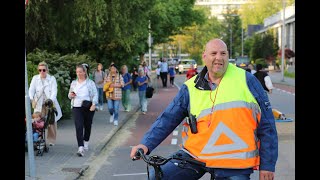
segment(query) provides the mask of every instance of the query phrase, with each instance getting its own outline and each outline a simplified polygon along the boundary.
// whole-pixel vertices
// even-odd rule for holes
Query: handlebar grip
[[[131,160],[134,160],[132,161],[140,159],[143,154],[144,154],[144,150],[141,148],[137,149],[137,150],[135,154],[135,157]]]

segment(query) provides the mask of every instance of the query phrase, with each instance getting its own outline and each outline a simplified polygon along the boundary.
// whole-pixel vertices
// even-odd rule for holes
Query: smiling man
[[[186,117],[195,119],[194,123],[189,124],[184,121],[184,129],[182,133],[182,149],[174,153],[181,156],[193,158],[206,163],[206,167],[204,168],[192,164],[188,164],[188,168],[182,168],[172,163],[167,163],[161,167],[163,174],[163,179],[187,180],[200,179],[206,171],[213,175],[215,179],[232,180],[248,180],[254,169],[258,167],[260,171],[260,180],[270,180],[274,179],[274,175],[275,167],[278,156],[278,138],[271,106],[268,97],[260,83],[252,74],[228,62],[229,57],[226,44],[221,39],[212,39],[207,43],[202,56],[205,66],[199,74],[186,81],[179,91],[177,95],[164,111],[160,114],[155,122],[144,136],[139,145],[133,147],[130,155],[133,159],[138,148],[142,148],[146,154],[150,154],[181,122]],[[154,171],[152,171],[149,177],[154,178]]]

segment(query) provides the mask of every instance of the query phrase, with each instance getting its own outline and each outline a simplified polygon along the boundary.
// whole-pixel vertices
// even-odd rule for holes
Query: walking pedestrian
[[[104,99],[103,92],[103,88],[104,84],[105,72],[102,70],[103,66],[101,63],[98,63],[96,71],[93,74],[93,79],[95,83],[97,89],[98,95],[98,103],[96,109],[97,107],[97,109],[102,111],[103,109],[104,100],[103,97]]]
[[[133,67],[133,69],[131,73],[132,79],[132,83],[133,91],[136,91],[137,89],[137,84],[135,82],[136,77],[138,77],[138,71],[136,67]]]
[[[38,63],[38,68],[39,74],[32,77],[29,90],[29,95],[31,102],[34,102],[34,112],[41,112],[41,117],[45,117],[47,113],[47,110],[45,106],[45,102],[47,99],[51,99],[53,101],[54,105],[57,110],[58,113],[59,114],[55,115],[55,122],[49,126],[48,127],[46,132],[47,134],[47,138],[46,138],[50,146],[52,146],[55,144],[57,136],[57,122],[62,116],[62,111],[57,99],[57,91],[58,93],[56,78],[53,76],[49,74],[49,69],[47,63],[43,62]]]
[[[109,96],[105,98],[107,98],[108,109],[110,114],[110,117],[109,122],[115,124],[113,125],[118,126],[119,110],[120,101],[122,97],[122,87],[124,87],[124,83],[123,78],[118,71],[116,66],[114,63],[110,65],[109,70],[109,74],[106,79],[106,82],[104,83],[110,83],[109,88],[113,88],[113,91],[111,91]]]
[[[171,87],[174,87],[174,83],[175,73],[174,65],[172,64],[170,64],[169,69],[170,83]]]
[[[160,75],[162,82],[164,88],[167,87],[168,71],[169,69],[168,64],[166,60],[167,59],[162,59],[162,61],[160,65]]]
[[[191,120],[183,123],[184,129],[182,133],[182,149],[173,154],[184,157],[193,158],[206,163],[205,171],[202,167],[188,163],[188,168],[176,166],[174,160],[161,166],[162,179],[200,179],[207,170],[213,175],[214,179],[235,180],[248,180],[253,172],[253,168],[259,166],[259,180],[273,180],[276,163],[278,156],[278,139],[275,121],[269,99],[259,82],[252,74],[228,62],[228,49],[225,43],[219,39],[212,39],[206,45],[205,50],[202,55],[205,66],[199,74],[188,80],[183,85],[176,96],[163,112],[159,115],[157,119],[143,137],[140,144],[133,147],[130,154],[130,158],[135,158],[135,154],[138,148],[142,148],[145,154],[149,154],[181,123],[184,118],[188,116]],[[149,174],[152,179],[156,177],[153,168]]]
[[[96,104],[98,104],[98,95],[96,86],[94,81],[90,79],[88,73],[87,68],[88,70],[88,64],[76,65],[76,71],[77,79],[72,81],[67,98],[71,99],[72,115],[75,124],[77,143],[78,147],[77,156],[84,156],[84,151],[89,151],[89,143],[91,132],[92,122],[96,108]],[[86,101],[90,101],[92,103],[88,106],[84,106]]]
[[[256,67],[257,71],[254,75],[260,82],[265,91],[269,93],[270,94],[272,93],[273,85],[270,77],[267,73],[262,70],[263,69],[262,64],[257,64]]]
[[[136,82],[138,86],[139,96],[139,100],[142,114],[146,114],[147,110],[147,106],[146,91],[148,83],[148,79],[145,73],[141,68],[138,73],[139,73],[139,75],[136,79]]]
[[[123,65],[121,68],[122,75],[124,82],[124,87],[122,89],[122,103],[124,110],[124,111],[129,112],[131,109],[131,103],[130,96],[131,90],[132,78],[130,74],[128,73],[128,69],[126,65]]]

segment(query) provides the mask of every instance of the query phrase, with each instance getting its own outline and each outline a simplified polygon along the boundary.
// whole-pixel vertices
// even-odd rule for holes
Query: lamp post
[[[230,59],[232,59],[232,25],[230,25],[230,37],[231,35],[230,40]]]
[[[152,42],[151,35],[151,22],[149,19],[149,27],[148,25],[149,33],[148,41],[149,49],[149,68],[151,71],[151,55],[152,57],[151,48],[151,42],[152,44],[151,40]]]
[[[282,0],[283,10],[282,24],[281,39],[281,51],[282,49],[281,56],[281,66],[282,80],[280,81],[284,82],[284,68],[285,62],[284,64],[285,52],[285,0]]]

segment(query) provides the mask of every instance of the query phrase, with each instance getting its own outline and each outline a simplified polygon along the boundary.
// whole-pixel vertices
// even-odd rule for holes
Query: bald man
[[[138,145],[132,147],[130,157],[136,159],[135,154],[139,148],[143,149],[145,154],[149,154],[187,117],[195,120],[193,124],[188,121],[183,122],[182,140],[181,149],[173,154],[198,160],[206,163],[206,167],[202,167],[192,164],[187,164],[188,168],[182,168],[174,164],[178,160],[171,160],[171,162],[161,166],[162,175],[162,179],[187,180],[199,179],[208,171],[215,179],[234,180],[248,180],[254,169],[260,169],[260,180],[273,180],[276,163],[278,156],[278,140],[275,122],[272,112],[272,108],[267,95],[264,91],[259,81],[250,73],[228,62],[229,56],[226,44],[220,39],[212,39],[207,43],[202,56],[205,66],[201,72],[184,83],[176,96],[163,112],[159,115],[154,123],[146,133]],[[150,175],[151,179],[155,179],[155,171],[151,170]]]

